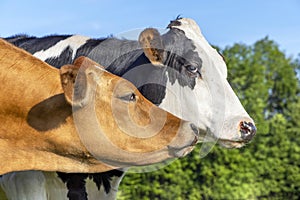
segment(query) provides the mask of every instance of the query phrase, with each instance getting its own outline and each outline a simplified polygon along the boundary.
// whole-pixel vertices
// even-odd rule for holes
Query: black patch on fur
[[[105,69],[112,73],[122,77],[128,80],[133,83],[148,100],[157,105],[161,103],[165,95],[165,87],[167,82],[167,78],[164,72],[165,68],[160,68],[151,64],[147,57],[144,55],[143,51],[139,45],[138,41],[120,40],[113,38],[109,38],[105,40],[102,39],[98,40],[94,39],[88,40],[87,43],[82,46],[78,49],[76,57],[82,56],[86,56],[97,62],[102,65],[108,67]]]
[[[164,64],[167,66],[167,70],[170,81],[173,85],[177,79],[179,85],[183,86],[187,86],[193,89],[196,83],[195,77],[188,73],[187,68],[189,66],[193,66],[197,68],[199,73],[201,71],[202,61],[197,52],[195,52],[196,47],[191,40],[187,38],[182,30],[176,29],[172,29],[162,37],[165,44],[166,52],[167,56]]]
[[[89,174],[89,178],[93,180],[93,181],[96,185],[99,191],[102,184],[104,188],[104,191],[108,194],[110,192],[111,188],[111,184],[110,182],[113,176],[121,177],[122,176],[124,172],[122,171],[116,170],[113,170],[102,173],[91,173]]]
[[[66,184],[68,190],[67,197],[71,200],[86,200],[88,199],[86,189],[85,182],[86,184],[86,179],[89,178],[93,180],[97,187],[99,191],[102,185],[104,187],[104,191],[108,194],[110,192],[111,188],[111,184],[110,182],[113,176],[121,177],[122,176],[124,172],[123,171],[115,170],[105,172],[101,173],[69,173],[57,172],[58,177]]]
[[[138,56],[142,54],[142,50],[137,41],[121,40],[114,38],[109,38],[105,39],[93,39],[89,40],[77,50],[76,58],[80,56],[86,56],[105,67],[109,67],[114,71],[110,71],[115,74],[121,74],[117,72],[126,69],[131,66],[132,63],[136,60]]]
[[[133,83],[143,95],[145,97],[154,104],[157,105],[161,104],[165,96],[166,92],[167,77],[165,73],[166,67],[159,67],[152,65],[144,53],[140,53],[142,54],[128,67],[124,67],[122,71],[118,71],[119,76],[123,77]],[[113,63],[107,70],[115,71],[117,65]]]
[[[70,200],[88,200],[87,195],[85,184],[87,182],[85,181],[88,176],[88,174],[80,173],[75,173],[69,174],[67,173],[57,172],[59,178],[66,184],[68,191],[67,196],[69,199]]]
[[[33,54],[39,51],[48,49],[49,48],[53,46],[60,41],[65,39],[71,36],[72,35],[58,35],[48,36],[40,38],[34,37],[30,37],[26,35],[16,35],[16,36],[5,38],[4,39],[13,44]]]
[[[85,44],[84,44],[77,50],[75,59],[81,56],[86,56],[92,54],[96,54],[97,54],[97,48],[96,47],[106,39],[90,39],[88,40],[87,40]],[[95,53],[92,52],[95,51],[96,51]]]
[[[69,46],[65,49],[64,49],[62,53],[57,57],[52,57],[45,60],[45,62],[57,68],[59,68],[64,65],[67,64],[72,64],[73,62],[72,55],[73,51]]]

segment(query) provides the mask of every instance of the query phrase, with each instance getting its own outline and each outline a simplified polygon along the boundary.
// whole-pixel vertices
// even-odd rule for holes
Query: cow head
[[[227,67],[222,57],[205,39],[194,20],[182,18],[173,21],[168,25],[169,31],[162,35],[154,28],[148,28],[141,32],[139,38],[140,47],[143,49],[143,54],[134,61],[129,69],[119,74],[134,83],[145,97],[165,110],[183,119],[193,122],[202,132],[202,141],[218,142],[221,145],[228,148],[236,148],[241,147],[252,139],[256,132],[254,121],[250,118],[232,89],[227,80]]]
[[[199,131],[194,124],[184,121],[165,111],[159,108],[143,97],[134,85],[128,81],[122,78],[108,72],[98,64],[85,57],[79,57],[74,63],[74,65],[65,65],[60,70],[62,84],[66,100],[72,105],[74,121],[78,131],[81,140],[86,147],[97,159],[117,167],[124,167],[134,165],[143,165],[157,163],[170,158],[181,157],[190,152],[198,141]]]

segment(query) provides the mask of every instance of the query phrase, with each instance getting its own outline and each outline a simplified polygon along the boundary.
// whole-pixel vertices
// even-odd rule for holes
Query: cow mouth
[[[225,148],[240,148],[246,145],[248,143],[244,141],[238,141],[223,139],[218,139],[217,143],[221,146]]]
[[[192,151],[199,142],[199,138],[200,137],[196,136],[195,137],[191,144],[189,144],[180,148],[177,147],[173,147],[169,145],[167,146],[169,150],[171,150],[172,151],[174,155],[172,155],[178,158],[184,157]]]
[[[212,137],[208,139],[207,138],[203,141],[199,141],[199,143],[214,143],[220,145],[222,147],[231,149],[232,148],[240,148],[246,145],[249,142],[238,140],[234,140],[224,139],[213,137]]]
[[[251,141],[247,140],[239,140],[220,138],[217,137],[210,132],[205,133],[207,134],[202,135],[201,139],[197,142],[200,143],[206,143],[206,142],[210,143],[214,143],[220,145],[222,147],[231,149],[234,148],[240,148],[244,146]]]

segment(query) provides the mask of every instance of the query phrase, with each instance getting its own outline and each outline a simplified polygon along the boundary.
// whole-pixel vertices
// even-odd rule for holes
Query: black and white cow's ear
[[[62,87],[64,92],[65,98],[68,103],[74,107],[81,107],[85,106],[93,95],[91,93],[96,86],[96,80],[98,75],[99,75],[97,67],[103,68],[103,67],[91,60],[85,57],[80,57],[76,59],[73,65],[65,65],[60,68],[60,74]]]
[[[164,45],[160,34],[157,29],[152,28],[148,28],[146,29],[140,33],[139,40],[139,42],[146,56],[150,61],[153,65],[159,66],[163,66],[164,54]]]

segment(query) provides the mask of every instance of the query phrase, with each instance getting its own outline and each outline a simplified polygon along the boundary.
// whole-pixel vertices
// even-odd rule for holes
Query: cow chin
[[[175,151],[172,147],[168,146],[169,152],[173,152],[171,154],[171,156],[176,158],[180,158],[184,157],[191,152],[192,152],[192,151],[195,147],[195,145],[191,145],[181,149],[176,149]]]

